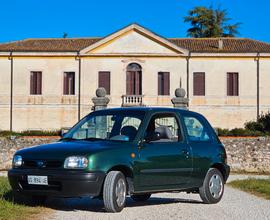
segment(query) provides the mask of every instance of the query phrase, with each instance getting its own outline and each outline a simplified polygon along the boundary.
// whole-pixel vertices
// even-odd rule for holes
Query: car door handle
[[[190,153],[188,153],[190,152],[186,150],[182,150],[181,153],[182,154],[184,154],[186,158],[188,158]]]

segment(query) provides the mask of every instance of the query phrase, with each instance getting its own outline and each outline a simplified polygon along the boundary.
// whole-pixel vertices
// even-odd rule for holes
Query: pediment
[[[166,39],[154,34],[151,32],[137,25],[132,25],[106,37],[92,45],[82,50],[80,54],[119,54],[126,55],[124,54],[145,55],[183,55],[188,52],[184,49],[180,48]]]

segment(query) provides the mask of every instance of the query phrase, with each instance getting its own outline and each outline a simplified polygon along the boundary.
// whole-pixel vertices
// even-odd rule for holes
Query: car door
[[[155,131],[161,132],[160,139],[151,141],[142,141],[139,147],[139,157],[135,164],[139,174],[139,188],[142,190],[161,190],[183,188],[188,184],[192,169],[192,162],[190,149],[186,142],[178,115],[173,112],[168,113],[156,113],[151,116],[144,132],[144,140]]]
[[[209,168],[213,162],[212,160],[212,156],[218,153],[216,145],[213,140],[212,132],[209,129],[209,125],[205,119],[199,115],[192,113],[185,113],[182,115],[183,119],[184,129],[186,130],[188,143],[193,153],[193,173],[190,179],[190,185],[197,186],[201,183],[205,176]]]

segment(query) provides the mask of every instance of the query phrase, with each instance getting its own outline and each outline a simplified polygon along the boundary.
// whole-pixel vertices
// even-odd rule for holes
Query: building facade
[[[270,111],[270,44],[249,39],[239,38],[212,38],[208,39],[174,38],[166,39],[136,24],[132,24],[104,38],[35,39],[29,39],[8,43],[0,44],[0,129],[17,131],[26,130],[51,130],[71,126],[91,111],[93,104],[91,100],[95,95],[95,90],[99,87],[106,88],[110,100],[109,107],[142,105],[149,106],[165,106],[172,107],[171,99],[174,95],[175,89],[181,87],[186,89],[189,100],[189,109],[203,113],[215,127],[228,128],[243,127],[245,122],[256,119],[259,113]]]

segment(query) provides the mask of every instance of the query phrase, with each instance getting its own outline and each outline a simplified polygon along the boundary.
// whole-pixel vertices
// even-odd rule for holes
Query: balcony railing
[[[122,106],[124,107],[139,106],[144,106],[143,101],[143,95],[122,95]]]

